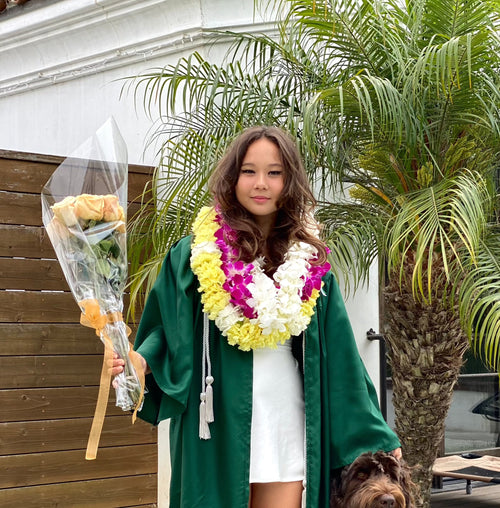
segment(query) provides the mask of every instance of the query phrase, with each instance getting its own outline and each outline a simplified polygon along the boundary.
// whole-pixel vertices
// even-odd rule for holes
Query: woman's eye
[[[272,176],[281,176],[282,172],[283,171],[277,170],[275,171],[273,171],[269,172],[269,175]]]
[[[242,174],[253,174],[254,172],[253,170],[249,169],[241,169],[240,172]]]

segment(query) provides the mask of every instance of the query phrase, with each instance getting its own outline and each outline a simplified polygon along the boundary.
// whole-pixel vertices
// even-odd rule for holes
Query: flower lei
[[[237,259],[238,251],[236,247],[237,233],[223,222],[215,208],[203,207],[193,223],[194,236],[191,257],[191,267],[199,282],[203,309],[227,338],[230,345],[237,345],[243,351],[265,347],[276,348],[278,343],[283,343],[293,335],[298,335],[308,327],[322,284],[321,278],[330,268],[329,262],[322,265],[311,265],[310,261],[316,257],[316,249],[306,242],[294,242],[290,247],[282,263],[271,278],[264,273],[262,257],[247,264]]]

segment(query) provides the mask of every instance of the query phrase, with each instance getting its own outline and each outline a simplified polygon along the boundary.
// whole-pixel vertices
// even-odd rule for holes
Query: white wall
[[[131,93],[120,97],[124,77],[136,75],[150,68],[176,62],[180,57],[196,50],[210,59],[220,59],[224,49],[210,44],[207,33],[209,29],[229,29],[235,31],[272,31],[272,24],[264,22],[259,14],[254,13],[253,0],[102,0],[37,0],[22,7],[9,9],[0,18],[0,149],[67,156],[96,130],[109,116],[113,115],[127,144],[131,163],[154,164],[154,154],[150,151],[143,154],[144,144],[151,122],[141,110],[136,111]],[[353,300],[348,300],[348,308],[361,354],[378,389],[378,345],[366,341],[366,330],[378,327],[378,300],[375,270],[373,287],[367,292],[360,291]],[[160,485],[164,485],[168,468],[167,425],[160,427],[159,437]],[[166,505],[166,489],[160,488],[160,506]]]
[[[20,14],[14,9],[10,9],[0,17],[0,123],[2,130],[0,148],[65,156],[88,137],[111,115],[115,117],[129,148],[130,163],[153,163],[153,153],[143,155],[144,141],[151,122],[141,111],[135,112],[132,93],[119,98],[124,76],[134,76],[152,67],[160,67],[196,50],[207,56],[218,51],[208,43],[208,30],[230,28],[237,31],[250,29],[265,30],[270,28],[254,15],[252,0],[234,2],[227,0],[140,0],[60,0],[56,2],[39,0],[25,5],[33,8]]]
[[[353,330],[357,343],[359,351],[368,372],[375,386],[380,400],[379,349],[379,341],[369,341],[366,334],[371,328],[377,333],[381,333],[379,326],[378,272],[377,266],[372,266],[370,270],[370,287],[359,289],[355,294],[348,297],[346,301],[346,307],[351,320]]]

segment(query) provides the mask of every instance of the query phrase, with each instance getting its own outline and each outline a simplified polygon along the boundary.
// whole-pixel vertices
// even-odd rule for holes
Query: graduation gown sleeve
[[[153,374],[146,375],[146,384],[148,391],[142,410],[139,414],[141,418],[155,425],[164,419],[178,415],[185,411],[193,374],[193,348],[192,341],[196,321],[193,294],[196,290],[196,283],[192,272],[189,267],[190,238],[186,237],[175,245],[168,254],[153,288],[149,295],[138,329],[134,347],[145,359]]]
[[[330,274],[325,288],[328,298],[322,303],[324,314],[322,335],[328,360],[328,404],[330,425],[332,466],[336,468],[353,462],[362,452],[379,450],[390,451],[400,446],[399,440],[384,420],[380,410],[376,391],[359,354],[346,309],[335,278]]]

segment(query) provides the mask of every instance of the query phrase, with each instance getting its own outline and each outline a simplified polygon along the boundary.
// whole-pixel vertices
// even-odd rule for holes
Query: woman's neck
[[[253,216],[254,221],[260,230],[262,234],[264,242],[266,241],[275,225],[277,213],[272,215],[260,216]]]

